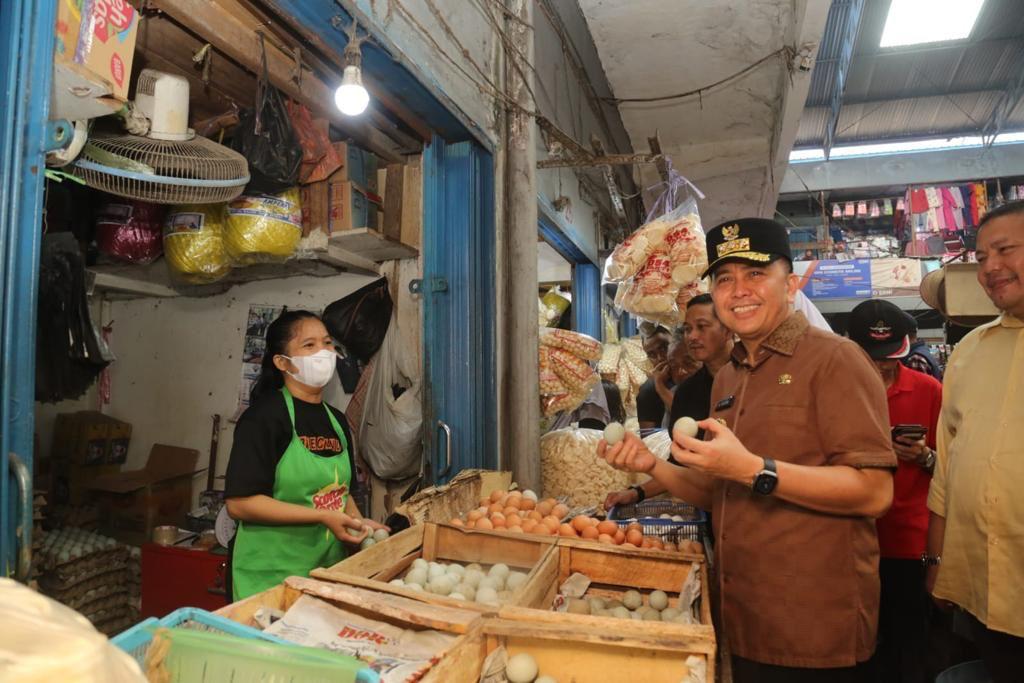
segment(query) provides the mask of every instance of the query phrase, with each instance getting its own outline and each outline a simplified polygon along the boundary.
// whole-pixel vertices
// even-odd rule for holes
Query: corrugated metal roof
[[[1001,92],[1010,88],[1024,68],[1024,13],[1019,0],[986,0],[969,40],[933,45],[883,49],[878,47],[891,0],[866,0],[853,58],[846,81],[842,108],[836,130],[835,144],[930,136],[979,134],[991,116]],[[831,8],[795,146],[800,147],[821,146],[824,139],[829,97],[834,85],[837,56],[844,38],[840,30],[847,0],[836,0]],[[1024,107],[1018,106],[1004,125],[1004,129],[1024,129]]]

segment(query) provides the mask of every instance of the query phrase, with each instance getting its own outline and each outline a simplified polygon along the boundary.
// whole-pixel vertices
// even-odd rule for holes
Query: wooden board
[[[530,624],[499,618],[484,618],[422,679],[424,683],[477,683],[485,657],[498,646],[505,647],[510,655],[529,653],[538,663],[541,674],[550,676],[560,681],[599,681],[603,683],[633,683],[641,678],[646,683],[678,683],[688,676],[687,656],[710,657],[706,645],[689,641],[685,638],[671,635],[625,634],[621,631],[570,624]],[[713,681],[713,670],[709,670],[708,683]]]
[[[377,262],[415,258],[420,254],[417,249],[393,240],[389,239],[373,228],[366,227],[340,231],[331,235],[328,243]]]
[[[549,572],[548,564],[556,553],[554,538],[514,536],[485,531],[468,530],[428,522],[414,526],[329,568],[317,569],[310,573],[314,578],[337,582],[399,596],[434,605],[472,610],[481,613],[496,613],[497,607],[463,601],[389,584],[391,580],[403,574],[415,559],[422,558],[428,561],[455,562],[462,564],[478,563],[486,567],[498,563],[505,563],[511,568],[528,572],[527,582],[513,595],[512,604],[525,605],[525,600],[534,600],[534,593],[526,591],[532,582],[533,574],[542,569]]]

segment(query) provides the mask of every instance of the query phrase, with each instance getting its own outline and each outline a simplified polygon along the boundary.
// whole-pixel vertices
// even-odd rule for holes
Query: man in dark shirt
[[[905,366],[933,377],[941,381],[943,372],[932,354],[926,342],[917,338],[918,328],[916,319],[908,313],[904,312],[909,329],[910,349],[908,355],[901,361]]]
[[[686,321],[683,327],[684,339],[693,358],[702,363],[702,368],[682,382],[676,389],[671,410],[670,428],[679,417],[688,416],[699,421],[709,417],[711,394],[715,373],[728,362],[733,349],[733,335],[716,316],[710,294],[702,294],[690,300],[687,305]],[[605,501],[605,508],[609,509],[614,505],[635,503],[662,493],[667,489],[653,479],[641,485],[609,494]]]
[[[641,428],[657,428],[661,426],[664,417],[665,409],[664,403],[658,394],[654,377],[652,376],[640,388],[637,395],[637,411],[638,421]],[[643,339],[643,347],[656,372],[662,369],[668,358],[668,352],[672,337],[671,333],[664,328],[659,327],[654,332]]]

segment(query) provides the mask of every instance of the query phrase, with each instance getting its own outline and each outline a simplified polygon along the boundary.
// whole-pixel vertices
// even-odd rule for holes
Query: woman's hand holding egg
[[[626,432],[621,441],[612,445],[602,439],[598,445],[597,452],[598,456],[604,459],[613,467],[620,470],[643,473],[647,473],[653,470],[658,461],[657,457],[650,451],[639,437],[632,433]]]
[[[353,544],[360,544],[372,530],[367,520],[358,519],[336,510],[325,510],[322,523],[332,532],[337,539],[343,542]]]
[[[716,419],[705,419],[692,425],[679,423],[690,418],[681,418],[673,428],[672,457],[680,464],[717,478],[750,484],[763,466],[763,459],[750,452],[730,429]],[[702,441],[695,438],[689,432],[696,433],[694,428],[701,428],[713,438],[709,441]]]

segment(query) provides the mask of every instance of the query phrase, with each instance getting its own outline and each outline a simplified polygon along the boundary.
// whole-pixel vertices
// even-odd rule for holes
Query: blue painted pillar
[[[0,473],[0,576],[15,576],[23,581],[31,544],[31,479],[23,476],[20,482],[29,486],[27,497],[19,494],[19,480],[14,474],[30,475],[32,469],[34,422],[35,343],[42,205],[50,92],[52,78],[56,0],[0,0],[0,117],[0,301]],[[20,535],[15,531],[18,525],[22,526]]]
[[[573,265],[572,276],[573,302],[572,301],[573,329],[601,340],[603,335],[601,309],[601,274],[598,268],[590,263],[578,263]]]

